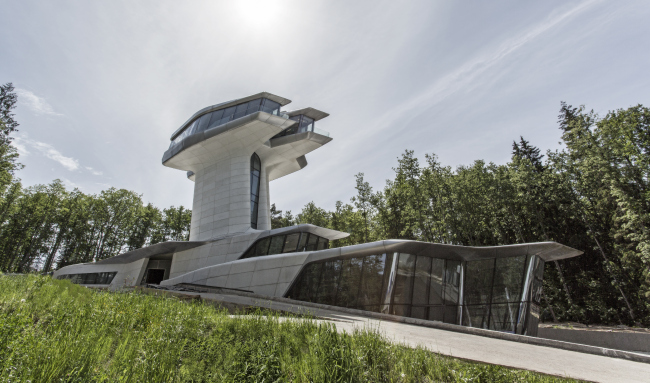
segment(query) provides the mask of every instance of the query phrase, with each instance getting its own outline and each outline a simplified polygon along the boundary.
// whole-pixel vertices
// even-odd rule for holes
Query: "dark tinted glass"
[[[443,305],[443,280],[444,268],[445,260],[442,259],[432,258],[432,264],[430,285],[429,300],[429,305]]]
[[[255,251],[254,256],[263,256],[268,254],[268,249],[271,241],[271,237],[266,237],[257,242],[256,246],[255,247]]]
[[[344,307],[357,307],[357,298],[361,282],[361,271],[363,262],[363,258],[353,258],[351,259],[347,259],[342,262],[341,276],[336,305]]]
[[[526,256],[521,256],[517,257],[501,258],[496,260],[496,266],[494,276],[492,299],[492,304],[496,303],[519,302],[521,297],[521,292],[523,285],[526,263]]]
[[[315,251],[317,247],[317,245],[319,238],[318,236],[311,234],[310,233],[308,240],[307,239],[307,244],[305,248],[305,251]]]
[[[459,261],[450,260],[446,260],[445,273],[444,301],[444,305],[457,305],[459,296],[460,276],[460,272],[461,266]]]
[[[272,237],[270,247],[268,253],[270,255],[276,254],[280,254],[281,253],[284,242],[284,236],[282,235],[278,235],[280,236],[276,236]]]
[[[527,301],[529,299],[536,304],[540,304],[542,299],[543,279],[544,266],[545,262],[540,258],[534,255],[534,268],[532,282],[530,292],[530,297],[526,297]]]
[[[413,297],[412,301],[413,305],[428,305],[428,300],[429,286],[432,258],[424,256],[418,256],[416,262],[413,289]],[[422,310],[422,315],[424,315],[424,310]]]
[[[405,316],[409,315],[408,308],[411,303],[412,290],[414,278],[414,271],[416,256],[409,254],[401,253],[399,257],[395,282],[395,290],[393,300],[393,306],[392,314]]]
[[[321,282],[318,291],[316,302],[329,305],[335,305],[338,288],[338,284],[340,277],[342,260],[334,260],[332,261],[328,261],[324,263],[324,267],[322,273]]]
[[[444,318],[443,320],[445,323],[456,324],[458,323],[457,318],[458,306],[454,305],[445,305],[444,308]]]
[[[435,305],[437,306],[430,306],[429,309],[429,315],[428,320],[441,321],[441,323],[444,319],[444,306],[440,305]]]
[[[365,257],[362,267],[362,281],[358,299],[358,305],[366,309],[370,308],[372,312],[378,310],[382,294],[383,279],[385,262],[385,255],[373,255]]]
[[[298,251],[304,251],[307,242],[308,236],[309,238],[309,233],[301,233],[301,235],[297,250]]]
[[[99,273],[93,273],[71,274],[62,275],[57,277],[57,279],[69,279],[72,283],[79,284],[85,284],[89,285],[98,284],[103,285],[111,283],[117,273],[118,272],[103,272]]]
[[[494,272],[495,259],[489,259],[487,260],[480,260],[467,262],[466,270],[465,293],[464,291],[465,303],[467,305],[484,304],[490,304],[490,295],[492,288],[492,283]]]
[[[323,263],[313,263],[305,266],[305,267],[288,293],[287,297],[294,299],[305,301],[314,301],[316,298],[316,294],[318,290]]]
[[[295,252],[297,247],[300,235],[301,234],[297,233],[295,234],[291,234],[286,236],[285,245],[284,243],[283,253],[294,252]]]
[[[329,248],[328,247],[328,240],[324,238],[320,237],[317,246],[317,250],[321,250]]]
[[[251,156],[250,173],[251,214],[251,228],[257,229],[258,212],[259,198],[259,185],[261,164],[259,156],[255,153]]]
[[[463,310],[464,308],[463,317],[463,325],[472,327],[476,327],[487,328],[487,322],[489,307],[489,305],[467,305],[463,306]]]

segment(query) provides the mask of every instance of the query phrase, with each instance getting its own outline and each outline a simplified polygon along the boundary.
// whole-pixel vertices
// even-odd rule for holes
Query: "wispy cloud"
[[[21,155],[25,155],[29,154],[25,147],[29,147],[39,152],[46,157],[58,163],[68,170],[73,171],[78,170],[80,166],[78,160],[74,159],[75,158],[65,156],[51,145],[49,144],[37,141],[24,137],[15,137],[13,142],[15,147],[16,147]]]
[[[545,33],[587,10],[601,0],[587,0],[563,12],[552,15],[545,20],[501,43],[497,49],[477,56],[467,61],[457,69],[440,78],[419,94],[396,106],[379,119],[379,129],[384,129],[393,126],[395,122],[403,118],[414,110],[424,107],[430,107],[444,100],[453,94],[463,90],[469,90],[482,83],[482,76],[485,72],[503,62],[507,57]],[[489,77],[486,81],[492,80]]]
[[[103,175],[103,172],[99,171],[96,170],[91,167],[86,167],[88,166],[84,167],[94,175],[99,176]]]
[[[36,95],[32,92],[24,89],[16,88],[16,92],[18,96],[18,103],[25,106],[29,109],[36,114],[48,115],[53,116],[62,116],[62,114],[56,112],[52,106],[43,98]]]

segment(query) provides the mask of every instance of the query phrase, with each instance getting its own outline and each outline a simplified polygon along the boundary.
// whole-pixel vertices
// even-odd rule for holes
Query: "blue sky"
[[[18,175],[27,186],[59,179],[90,194],[112,186],[134,190],[156,206],[191,206],[193,186],[183,172],[160,165],[171,134],[196,111],[208,105],[266,90],[294,101],[286,109],[311,106],[331,114],[317,126],[330,132],[334,141],[307,156],[307,168],[271,183],[271,200],[280,208],[296,212],[309,201],[331,210],[338,199],[347,202],[354,193],[354,174],[362,171],[377,190],[392,176],[398,155],[411,148],[422,161],[425,153],[436,153],[442,163],[453,167],[480,159],[501,164],[509,160],[512,141],[521,135],[544,150],[561,148],[557,117],[561,100],[605,114],[608,110],[650,103],[650,22],[650,4],[646,1],[465,1],[183,1],[0,1],[0,83],[13,82],[20,100],[15,116],[21,125],[15,139],[25,168]]]

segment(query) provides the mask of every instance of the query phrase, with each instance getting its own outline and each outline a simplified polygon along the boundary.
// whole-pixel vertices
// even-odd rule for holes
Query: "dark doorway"
[[[162,280],[163,282],[165,270],[163,269],[149,269],[147,272],[146,283],[149,284],[154,284],[158,285]]]

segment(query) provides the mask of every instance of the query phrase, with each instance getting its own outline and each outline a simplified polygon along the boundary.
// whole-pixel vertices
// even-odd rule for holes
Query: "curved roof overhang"
[[[210,241],[169,241],[156,244],[146,247],[134,250],[109,258],[99,261],[93,264],[127,264],[141,259],[188,250],[212,242]]]
[[[351,234],[331,229],[321,227],[310,224],[301,224],[293,226],[269,230],[264,231],[257,239],[257,240],[261,239],[265,237],[278,235],[283,234],[289,234],[305,232],[317,235],[321,237],[325,238],[329,240],[335,240],[345,238]]]
[[[417,255],[425,255],[437,258],[465,261],[471,261],[485,259],[504,258],[525,255],[537,255],[546,262],[575,257],[581,255],[583,252],[555,242],[543,242],[496,246],[475,247],[443,244],[404,240],[396,240],[392,239],[357,245],[348,246],[336,249],[330,249],[312,253],[305,263],[332,258],[349,258],[370,255],[396,252]]]
[[[299,115],[303,115],[313,119],[316,121],[320,120],[329,116],[329,114],[325,112],[315,109],[311,107],[306,107],[308,108],[305,108],[288,112],[288,115],[291,117]]]
[[[195,113],[172,134],[171,140],[175,139],[183,130],[186,126],[198,117],[205,114],[221,109],[260,98],[266,98],[279,103],[282,106],[289,104],[291,100],[266,92],[262,92],[245,97],[209,106],[200,110]]]
[[[332,138],[313,132],[306,132],[274,138],[281,131],[298,123],[286,118],[269,114],[265,112],[256,112],[225,124],[205,131],[196,133],[185,138],[165,152],[162,159],[163,165],[182,170],[189,171],[188,178],[194,181],[196,171],[224,155],[231,147],[244,148],[259,155],[268,173],[269,182],[304,168],[307,164],[306,154],[330,142]]]
[[[209,141],[215,148],[219,147],[223,148],[226,145],[219,145],[222,138],[230,137],[226,134],[232,133],[236,130],[245,129],[249,128],[251,135],[254,130],[258,134],[249,138],[253,140],[261,145],[275,135],[285,129],[297,123],[294,121],[260,111],[237,119],[220,126],[190,135],[186,137],[175,145],[169,148],[163,155],[162,161],[163,165],[172,167],[183,170],[195,170],[191,168],[185,168],[182,163],[175,167],[173,162],[169,162],[175,157],[184,152],[188,152],[188,157],[196,157],[202,150],[197,150],[197,153],[190,153],[192,148],[201,143]],[[188,160],[184,158],[181,160]]]

